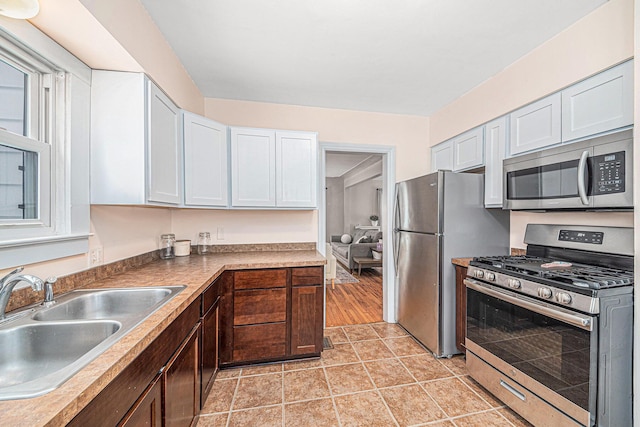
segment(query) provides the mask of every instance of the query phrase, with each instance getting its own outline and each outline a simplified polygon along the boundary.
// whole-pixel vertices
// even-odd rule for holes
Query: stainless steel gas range
[[[632,426],[633,256],[633,228],[528,224],[525,236],[526,256],[498,256],[474,258],[471,262],[465,282],[467,290],[467,366],[471,376],[523,417],[538,426]]]

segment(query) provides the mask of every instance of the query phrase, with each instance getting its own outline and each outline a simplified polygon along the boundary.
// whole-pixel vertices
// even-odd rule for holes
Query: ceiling
[[[429,116],[500,71],[602,4],[605,0],[319,0],[141,0],[204,96],[209,97],[400,114]]]
[[[373,161],[381,160],[383,156],[364,153],[329,152],[327,152],[325,162],[325,175],[327,178],[336,177],[340,177],[353,170],[370,159]]]

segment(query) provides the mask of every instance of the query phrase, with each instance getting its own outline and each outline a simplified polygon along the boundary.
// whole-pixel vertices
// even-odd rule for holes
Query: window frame
[[[0,18],[0,55],[4,61],[29,75],[28,94],[26,101],[29,105],[25,137],[8,131],[0,130],[0,144],[38,152],[39,173],[38,206],[39,214],[37,220],[0,220],[0,269],[78,255],[87,254],[90,231],[89,178],[89,123],[91,70],[84,64],[28,22]]]

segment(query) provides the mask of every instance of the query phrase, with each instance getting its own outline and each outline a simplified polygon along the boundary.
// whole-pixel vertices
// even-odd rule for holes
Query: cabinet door
[[[317,286],[308,286],[292,287],[291,320],[291,328],[290,355],[318,354],[322,351],[323,331],[322,327],[323,323],[323,286],[319,285]]]
[[[232,205],[239,207],[275,207],[276,203],[275,190],[276,186],[275,157],[275,132],[271,130],[231,128]]]
[[[550,96],[528,105],[510,114],[510,139],[509,141],[510,155],[516,155],[524,152],[538,149],[560,143],[561,139],[561,97],[559,92]]]
[[[227,127],[216,122],[188,112],[183,112],[184,148],[185,205],[194,206],[205,206],[226,207],[228,203],[228,156]]]
[[[182,202],[182,147],[180,127],[180,117],[179,110],[173,103],[159,88],[149,81],[148,86],[148,131],[146,148],[147,152],[147,176],[148,192],[147,201],[152,202],[177,205]]]
[[[158,376],[119,424],[122,427],[162,427],[162,376],[159,374]]]
[[[276,134],[276,206],[281,207],[316,207],[317,169],[317,137],[316,133],[298,132],[278,132]]]
[[[219,306],[217,302],[203,317],[201,328],[201,371],[202,375],[201,388],[201,398],[200,407],[203,407],[209,392],[212,386],[219,367]]]
[[[456,265],[455,267],[456,273],[456,347],[460,352],[465,353],[466,351],[466,346],[465,342],[466,338],[466,287],[464,283],[464,280],[467,274],[467,269],[468,268]]]
[[[431,168],[432,172],[440,170],[453,170],[453,152],[452,141],[450,140],[439,144],[431,148]]]
[[[484,161],[484,127],[479,127],[464,133],[453,139],[452,143],[454,158],[453,171],[460,171],[482,166]]]
[[[485,207],[502,207],[503,194],[503,168],[502,163],[505,157],[506,140],[507,132],[507,121],[506,116],[495,120],[485,125],[485,200],[484,198]]]
[[[633,124],[633,61],[628,61],[572,86],[562,91],[562,141],[568,141]]]
[[[165,423],[166,427],[188,427],[199,413],[200,407],[200,380],[198,359],[199,355],[199,340],[200,324],[192,331],[171,361],[167,364],[164,374]]]

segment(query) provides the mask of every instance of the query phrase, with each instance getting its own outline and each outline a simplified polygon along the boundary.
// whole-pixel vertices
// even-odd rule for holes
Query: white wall
[[[345,198],[344,179],[341,177],[328,177],[326,181],[326,241],[329,242],[332,235],[341,235],[345,233],[345,225],[344,214],[345,210],[344,206]]]
[[[477,87],[433,115],[430,122],[430,145],[434,145],[471,128],[503,115],[526,104],[630,58],[634,55],[634,25],[633,0],[611,0],[605,4]],[[549,213],[537,214],[522,212],[511,212],[511,247],[523,248],[524,229],[527,223],[555,223],[564,224],[633,226],[633,215],[628,213]]]
[[[371,214],[375,214],[381,217],[377,204],[376,189],[382,187],[382,180],[379,178],[368,180],[352,186],[345,188],[345,200],[344,204],[345,214],[345,233],[352,233],[354,225],[371,225],[369,218]]]

